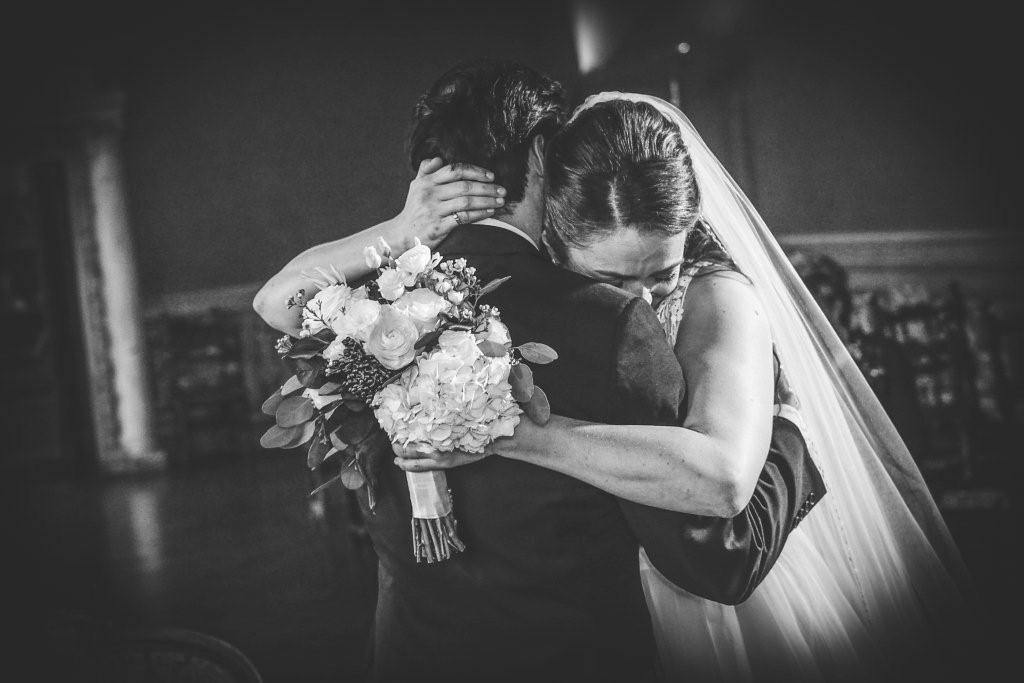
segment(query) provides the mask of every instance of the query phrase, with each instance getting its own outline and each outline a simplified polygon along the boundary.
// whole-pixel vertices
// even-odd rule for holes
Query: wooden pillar
[[[88,361],[94,430],[100,468],[107,473],[163,468],[166,460],[154,440],[152,397],[147,371],[136,259],[129,222],[128,203],[121,152],[122,130],[122,97],[117,93],[89,98],[73,115],[75,149],[70,159],[72,229],[76,256],[76,269]]]

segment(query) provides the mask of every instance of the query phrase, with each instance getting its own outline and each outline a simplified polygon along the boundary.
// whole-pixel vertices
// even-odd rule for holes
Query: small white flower
[[[331,325],[333,320],[343,313],[346,305],[351,295],[351,291],[348,286],[341,284],[329,286],[321,290],[302,308],[302,329],[309,334],[314,334]]]
[[[456,290],[452,290],[448,292],[447,297],[450,302],[455,305],[460,305],[464,301],[465,297],[465,293]]]
[[[500,344],[505,345],[511,343],[511,337],[507,327],[501,322],[494,318],[489,318],[485,339]]]
[[[366,265],[371,270],[376,270],[380,268],[382,264],[382,257],[372,245],[364,248],[363,252]]]
[[[328,395],[320,395],[317,389],[308,388],[303,391],[303,396],[310,399],[316,409],[321,410],[325,407],[342,399],[344,397],[340,394]]]

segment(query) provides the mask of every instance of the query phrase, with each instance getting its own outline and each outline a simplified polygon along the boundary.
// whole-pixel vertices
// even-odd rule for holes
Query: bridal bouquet
[[[512,435],[523,412],[542,425],[550,418],[550,408],[543,390],[533,384],[532,370],[523,361],[546,364],[558,358],[549,346],[533,342],[514,346],[497,308],[479,302],[509,279],[501,278],[482,284],[464,258],[446,261],[421,243],[394,259],[388,246],[382,240],[379,247],[368,246],[363,253],[377,277],[359,288],[350,288],[335,270],[327,286],[308,299],[300,290],[287,303],[302,308],[302,328],[298,338],[286,336],[277,341],[277,352],[293,367],[294,375],[262,405],[265,413],[275,416],[275,423],[260,439],[265,448],[294,448],[308,444],[307,464],[312,470],[338,462],[340,471],[313,492],[337,480],[352,490],[366,486],[371,510],[374,505],[374,479],[367,461],[381,451],[390,454],[390,443],[445,452],[455,450],[480,454],[496,438]],[[466,548],[460,538],[444,471],[407,473],[412,510],[413,551],[417,561],[436,562]]]

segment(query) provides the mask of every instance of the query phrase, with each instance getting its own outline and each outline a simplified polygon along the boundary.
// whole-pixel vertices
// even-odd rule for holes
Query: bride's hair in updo
[[[545,226],[547,241],[557,260],[565,262],[568,245],[583,247],[622,228],[672,235],[694,228],[700,216],[700,192],[695,178],[689,153],[676,126],[649,103],[624,100],[602,102],[582,111],[551,140],[547,149],[546,179],[547,191]]]

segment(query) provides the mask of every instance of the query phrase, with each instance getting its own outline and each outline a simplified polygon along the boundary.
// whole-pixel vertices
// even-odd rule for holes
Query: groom
[[[642,544],[658,570],[678,586],[718,601],[734,603],[745,599],[772,567],[788,535],[824,489],[801,444],[780,444],[777,435],[749,507],[731,520],[688,516],[625,502],[568,476],[498,456],[447,471],[466,551],[441,564],[416,565],[411,551],[409,498],[404,473],[389,463],[382,470],[376,509],[365,516],[380,560],[373,671],[376,680],[511,681],[645,681],[655,677],[656,655],[639,573],[638,548]],[[494,169],[497,182],[507,189],[508,211],[498,219],[456,228],[438,250],[447,258],[465,258],[483,281],[506,275],[512,279],[487,300],[500,309],[514,339],[541,341],[559,350],[559,361],[536,369],[537,381],[548,392],[553,412],[598,423],[677,425],[682,372],[651,308],[642,299],[553,266],[541,251],[543,168],[530,146],[554,134],[566,118],[559,84],[521,65],[479,62],[448,72],[420,99],[410,152],[413,168],[432,156]]]

